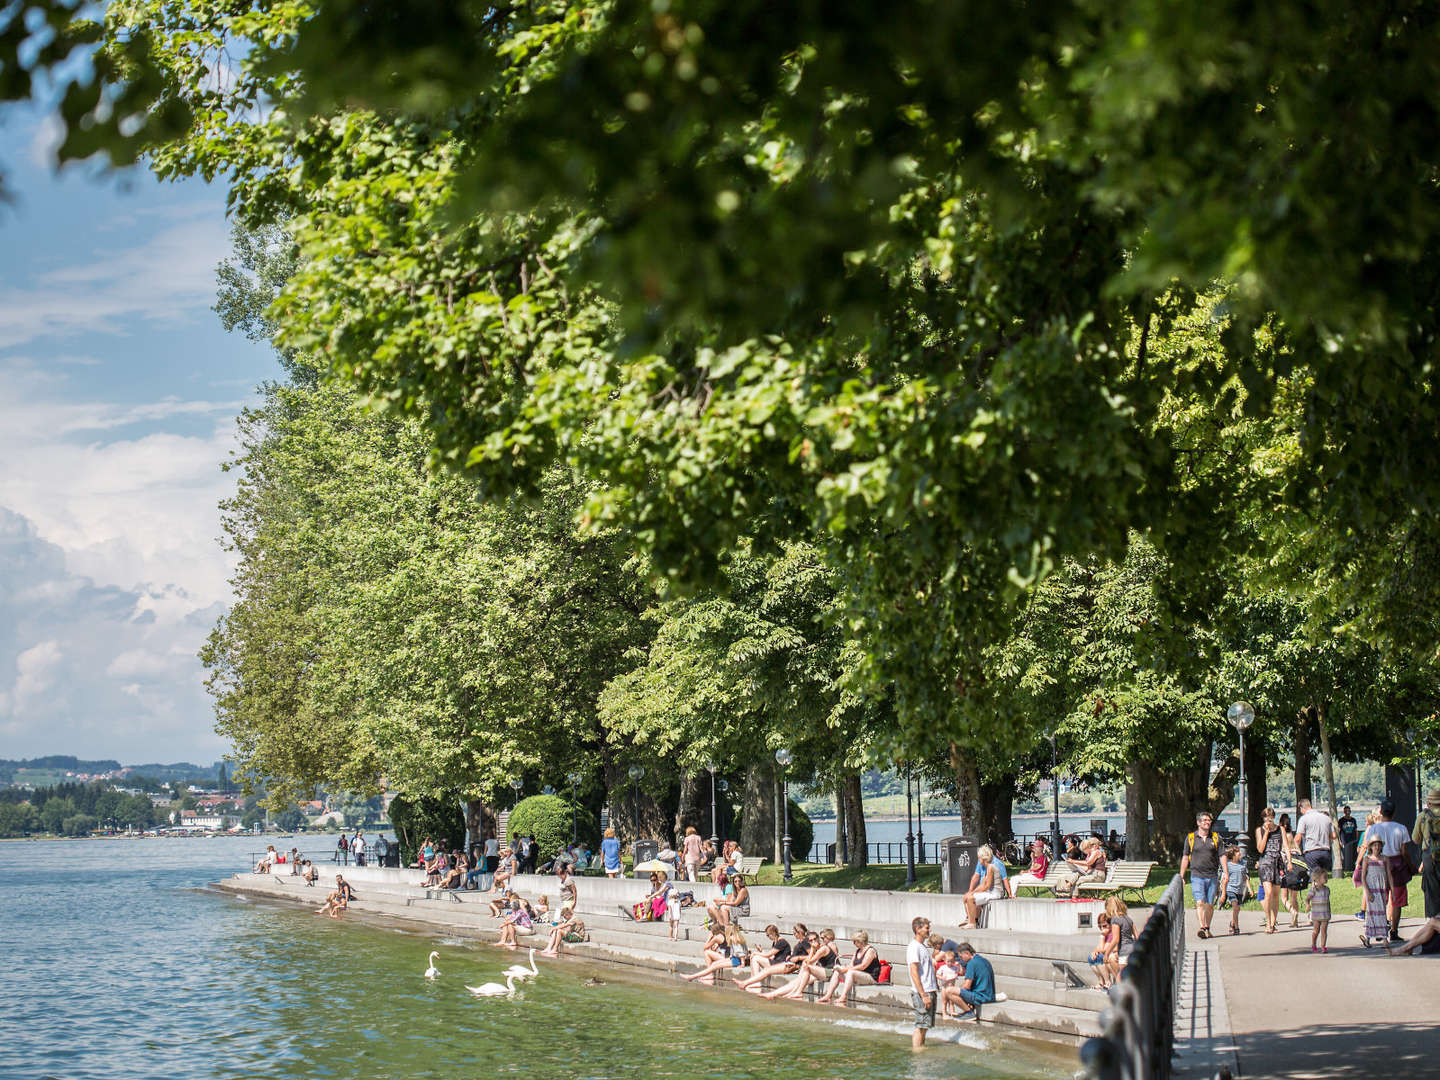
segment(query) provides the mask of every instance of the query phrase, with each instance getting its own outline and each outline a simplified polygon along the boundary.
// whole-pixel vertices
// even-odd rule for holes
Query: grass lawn
[[[916,866],[916,883],[908,888],[905,884],[906,868],[902,865],[843,867],[794,861],[792,886],[824,888],[885,890],[936,893],[940,892],[940,867],[934,863]],[[1354,922],[1353,915],[1363,907],[1362,891],[1354,885],[1348,875],[1338,874],[1330,879],[1332,931],[1347,921]],[[1142,904],[1130,906],[1148,906],[1157,901],[1177,871],[1176,867],[1157,866],[1152,869]],[[766,862],[752,883],[758,886],[782,885],[783,867]],[[1405,918],[1423,916],[1423,899],[1417,877],[1409,886],[1409,903],[1402,913]],[[1228,908],[1216,913],[1213,925],[1218,929],[1228,926]],[[1261,913],[1259,901],[1252,899],[1241,910]],[[1281,904],[1279,922],[1287,926],[1291,917]],[[1300,899],[1302,925],[1308,925],[1303,893]],[[1185,893],[1187,906],[1193,911],[1193,899],[1187,881]],[[1258,888],[1258,878],[1252,873],[1251,888]],[[1009,868],[1012,874],[1020,872],[1018,868]]]

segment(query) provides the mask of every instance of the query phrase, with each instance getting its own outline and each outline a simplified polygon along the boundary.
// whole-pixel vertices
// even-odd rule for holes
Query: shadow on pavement
[[[1440,1027],[1433,1021],[1382,1024],[1309,1026],[1283,1030],[1259,1031],[1236,1036],[1241,1076],[1248,1078],[1275,1077],[1369,1080],[1380,1077],[1406,1078],[1440,1077]]]

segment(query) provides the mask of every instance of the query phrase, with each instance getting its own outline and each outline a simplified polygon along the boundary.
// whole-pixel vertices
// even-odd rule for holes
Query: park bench
[[[766,861],[764,857],[756,856],[744,856],[736,863],[736,868],[748,881],[752,881],[762,865]],[[708,872],[708,876],[713,880],[714,874],[714,869]]]
[[[1118,861],[1110,864],[1105,882],[1086,882],[1076,885],[1076,894],[1089,892],[1096,893],[1117,893],[1123,898],[1126,891],[1137,893],[1140,900],[1144,899],[1143,893],[1155,862],[1127,861]]]
[[[1075,871],[1066,862],[1060,860],[1051,864],[1043,878],[1027,872],[1015,875],[1009,879],[1012,883],[1011,888],[1012,895],[1019,897],[1020,890],[1025,888],[1054,891],[1062,879]]]

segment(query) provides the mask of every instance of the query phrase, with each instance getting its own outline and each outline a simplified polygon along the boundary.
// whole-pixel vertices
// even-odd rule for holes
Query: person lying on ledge
[[[1440,916],[1431,918],[1421,925],[1412,936],[1401,945],[1386,944],[1385,947],[1391,956],[1403,956],[1436,952],[1440,952]]]
[[[811,935],[809,951],[799,963],[799,968],[795,976],[787,983],[760,996],[768,1000],[784,997],[794,999],[802,997],[805,989],[811,981],[823,984],[829,980],[839,957],[833,930],[827,928],[818,935]]]
[[[817,1002],[830,1003],[840,1007],[847,1007],[848,997],[855,986],[875,985],[880,974],[881,964],[877,951],[870,945],[867,931],[858,931],[850,940],[855,950],[849,963],[837,964],[830,982],[823,993],[817,998]]]
[[[736,984],[751,993],[759,994],[763,992],[762,984],[765,978],[770,975],[781,976],[792,975],[798,971],[800,963],[809,951],[811,937],[804,923],[796,923],[791,930],[796,940],[792,943],[787,942],[787,956],[782,960],[774,959],[766,961],[763,971],[756,967],[752,956],[752,976]]]

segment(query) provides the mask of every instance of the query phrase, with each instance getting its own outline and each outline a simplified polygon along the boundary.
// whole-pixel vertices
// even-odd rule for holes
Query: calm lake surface
[[[726,992],[637,981],[574,961],[551,964],[513,999],[473,999],[461,985],[493,980],[515,956],[434,933],[400,932],[354,919],[333,921],[296,909],[244,902],[204,887],[247,863],[255,838],[0,842],[0,995],[5,1023],[0,1041],[0,1077],[123,1080],[175,1077],[526,1077],[641,1078],[905,1078],[1060,1077],[1073,1074],[1073,1057],[1036,1051],[985,1029],[913,1057],[903,1026],[737,1002]],[[421,976],[429,949],[439,949],[442,977],[432,984]],[[596,969],[609,981],[600,988],[580,985]]]

